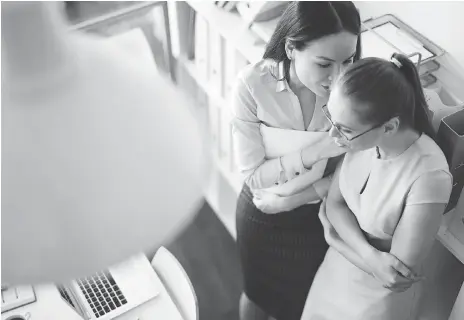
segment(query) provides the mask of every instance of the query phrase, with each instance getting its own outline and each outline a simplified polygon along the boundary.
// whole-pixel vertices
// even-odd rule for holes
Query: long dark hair
[[[326,36],[346,31],[358,36],[356,52],[354,59],[355,61],[359,60],[361,53],[361,40],[360,36],[361,28],[361,24],[359,12],[352,2],[348,1],[333,2],[327,1],[294,1],[289,3],[286,9],[282,15],[270,40],[266,47],[263,59],[271,59],[277,62],[284,62],[285,79],[289,81],[289,73],[290,61],[287,56],[285,49],[285,44],[287,40],[291,41],[296,50],[302,50],[310,42]]]
[[[395,53],[390,61],[378,58],[365,58],[349,66],[340,76],[336,83],[336,87],[341,89],[344,94],[354,99],[359,107],[357,111],[362,122],[377,125],[387,121],[397,115],[400,120],[400,126],[408,125],[420,133],[424,133],[435,140],[435,132],[431,123],[430,114],[415,64],[404,55]]]

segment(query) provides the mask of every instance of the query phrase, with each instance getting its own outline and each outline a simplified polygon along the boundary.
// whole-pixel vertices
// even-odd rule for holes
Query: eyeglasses
[[[385,123],[382,123],[371,128],[366,131],[359,134],[353,137],[349,138],[342,132],[339,126],[333,122],[327,108],[327,104],[322,107],[322,110],[324,113],[326,117],[331,124],[336,130],[338,134],[339,134],[347,141],[351,141],[369,132],[382,126]]]

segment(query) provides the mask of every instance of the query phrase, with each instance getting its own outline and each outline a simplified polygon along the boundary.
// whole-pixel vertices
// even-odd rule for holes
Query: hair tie
[[[402,66],[401,62],[394,57],[391,57],[390,62],[394,64],[396,67],[401,68]]]

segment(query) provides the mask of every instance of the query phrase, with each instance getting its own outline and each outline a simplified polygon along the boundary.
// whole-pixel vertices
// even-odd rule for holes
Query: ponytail
[[[397,66],[404,75],[410,84],[414,93],[414,102],[412,106],[412,114],[411,118],[412,126],[420,133],[424,133],[435,140],[436,136],[435,130],[433,128],[431,120],[431,113],[428,107],[421,84],[419,75],[415,65],[411,60],[404,55],[396,53],[392,54],[392,63],[400,62]]]

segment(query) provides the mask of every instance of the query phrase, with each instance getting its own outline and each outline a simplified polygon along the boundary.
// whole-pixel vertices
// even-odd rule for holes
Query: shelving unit
[[[235,168],[232,141],[232,128],[231,124],[232,114],[229,99],[238,71],[247,64],[259,61],[262,57],[265,45],[264,41],[250,29],[237,12],[228,12],[215,6],[213,2],[187,1],[169,5],[171,10],[175,6],[176,13],[179,21],[177,27],[180,39],[190,39],[195,36],[196,47],[190,47],[180,44],[178,53],[173,49],[178,68],[187,75],[184,86],[194,101],[193,111],[201,122],[209,128],[211,136],[212,158],[215,166],[211,182],[205,192],[206,199],[232,236],[235,238],[235,215],[236,201],[244,182]],[[192,17],[188,10],[193,10],[195,14],[194,31],[191,23],[185,21],[185,17]],[[189,59],[194,54],[195,59]],[[184,81],[179,77],[178,82]]]
[[[215,6],[213,2],[191,1],[186,1],[192,8],[194,10],[208,22],[210,27],[217,31],[228,42],[251,63],[259,61],[261,59],[264,52],[264,41],[249,29],[247,25],[237,12],[228,12]]]

